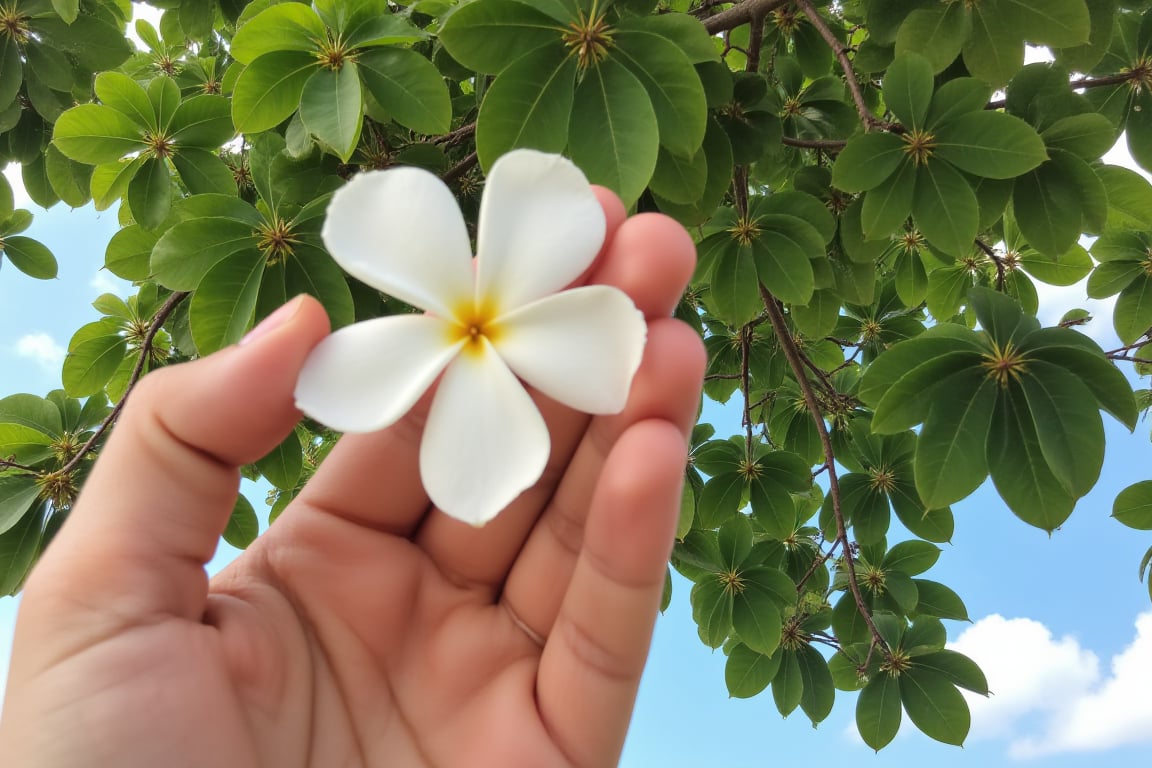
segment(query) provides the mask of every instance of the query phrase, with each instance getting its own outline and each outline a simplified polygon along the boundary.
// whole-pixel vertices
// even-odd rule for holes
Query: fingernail
[[[301,295],[286,303],[269,315],[239,341],[238,345],[243,346],[251,343],[268,334],[287,323],[295,315],[305,297]]]

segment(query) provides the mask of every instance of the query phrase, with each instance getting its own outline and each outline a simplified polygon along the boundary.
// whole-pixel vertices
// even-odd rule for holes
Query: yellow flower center
[[[488,343],[495,343],[502,332],[502,326],[497,322],[495,310],[489,302],[470,302],[458,307],[453,314],[453,323],[450,327],[450,335],[449,342],[454,345],[462,340],[465,342],[462,349],[464,353],[479,354],[483,348],[483,340],[487,339]]]

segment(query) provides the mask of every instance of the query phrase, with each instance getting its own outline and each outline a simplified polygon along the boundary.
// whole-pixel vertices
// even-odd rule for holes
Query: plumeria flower
[[[295,393],[298,408],[321,422],[343,432],[373,432],[395,423],[439,377],[420,446],[420,475],[429,498],[443,512],[476,526],[483,525],[541,477],[551,449],[547,427],[524,384],[572,408],[595,415],[622,411],[646,341],[646,321],[625,293],[611,286],[593,285],[563,290],[591,265],[603,243],[606,227],[604,212],[582,172],[563,157],[521,149],[503,156],[491,167],[480,209],[475,261],[463,219],[450,190],[432,173],[408,167],[359,174],[333,196],[321,235],[338,264],[358,279],[426,312],[371,319],[334,332],[313,351],[300,376]]]

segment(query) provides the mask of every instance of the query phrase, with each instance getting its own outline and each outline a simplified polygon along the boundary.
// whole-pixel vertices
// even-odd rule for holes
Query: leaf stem
[[[833,512],[837,528],[837,540],[842,548],[842,556],[848,576],[848,585],[859,612],[869,629],[875,646],[879,646],[887,656],[890,652],[887,643],[879,632],[865,602],[856,579],[855,563],[847,533],[835,464],[835,455],[817,398],[805,372],[805,366],[775,297],[762,284],[758,287],[771,324],[801,390],[820,437],[828,475],[829,490],[833,504]]]

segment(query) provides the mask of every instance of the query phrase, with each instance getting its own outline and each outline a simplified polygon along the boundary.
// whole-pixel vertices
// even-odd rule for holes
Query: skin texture
[[[0,763],[16,766],[277,766],[590,767],[617,763],[648,649],[678,514],[687,438],[696,415],[705,357],[697,334],[669,316],[695,265],[688,233],[666,217],[646,213],[627,220],[619,199],[598,189],[610,223],[607,245],[581,282],[607,283],[627,291],[649,320],[649,341],[626,408],[621,414],[589,418],[534,393],[552,434],[552,458],[542,479],[485,528],[474,529],[432,510],[419,482],[418,447],[427,397],[402,421],[384,432],[345,437],[273,527],[211,582],[203,572],[233,507],[241,465],[257,460],[284,438],[298,419],[291,390],[309,350],[329,332],[323,309],[311,298],[297,299],[255,337],[203,360],[158,371],[141,380],[68,521],[28,580],[20,610],[0,737]]]

